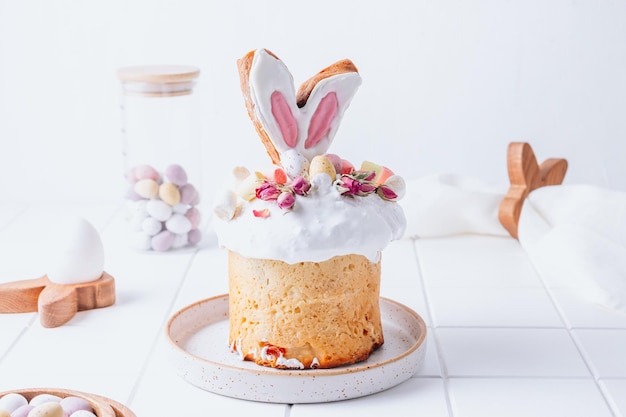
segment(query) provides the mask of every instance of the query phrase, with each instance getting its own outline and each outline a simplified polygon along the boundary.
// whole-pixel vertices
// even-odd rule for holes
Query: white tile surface
[[[292,406],[290,417],[344,416],[351,415],[379,417],[385,415],[402,416],[406,415],[440,417],[448,416],[447,404],[442,381],[437,378],[412,378],[407,381],[386,391],[373,395],[355,399],[326,404],[297,404]]]
[[[626,379],[602,379],[600,382],[600,387],[607,394],[608,401],[616,416],[622,417],[626,416]]]
[[[494,287],[490,288],[460,287],[433,287],[428,290],[428,298],[433,318],[434,324],[439,327],[562,327],[563,322],[546,291],[539,288],[530,288]]]
[[[426,287],[544,287],[518,242],[512,238],[502,237],[488,237],[476,235],[465,235],[442,238],[416,239],[416,245],[419,262]]]
[[[567,330],[557,329],[480,328],[438,328],[435,333],[441,347],[444,362],[449,376],[506,376],[529,377],[545,376],[556,377],[590,377],[589,372]]]
[[[594,374],[597,378],[615,377],[626,378],[626,329],[582,329],[573,331],[577,340],[579,340],[585,355],[588,359]]]
[[[478,417],[495,416],[518,417],[590,417],[607,417],[612,416],[610,409],[593,380],[589,378],[575,379],[543,379],[527,378],[521,379],[499,378],[451,378],[448,382],[453,413],[454,417]]]

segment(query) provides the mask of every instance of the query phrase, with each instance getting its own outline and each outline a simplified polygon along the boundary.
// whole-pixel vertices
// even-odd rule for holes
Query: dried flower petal
[[[270,217],[270,213],[269,209],[265,208],[266,209],[258,210],[253,210],[253,215],[256,217],[262,218],[266,218]]]

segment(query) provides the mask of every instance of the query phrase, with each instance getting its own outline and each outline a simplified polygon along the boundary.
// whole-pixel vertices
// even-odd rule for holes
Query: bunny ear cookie
[[[280,165],[282,153],[293,149],[310,161],[314,156],[326,153],[339,126],[342,116],[361,83],[361,79],[357,69],[350,60],[342,60],[324,69],[304,83],[296,93],[292,75],[282,61],[272,53],[264,48],[250,52],[238,61],[242,90],[249,115],[273,163]]]

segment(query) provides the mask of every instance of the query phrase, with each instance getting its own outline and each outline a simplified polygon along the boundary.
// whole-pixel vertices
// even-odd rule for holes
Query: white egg
[[[283,168],[289,177],[294,178],[298,176],[304,176],[309,169],[310,163],[308,159],[294,149],[289,149],[280,154],[280,161]]]
[[[61,284],[75,284],[93,281],[102,277],[104,265],[104,253],[102,241],[97,231],[92,224],[80,217],[71,216],[56,222],[56,227],[54,232],[50,234],[50,240],[48,246],[48,259],[46,273],[50,281]]]

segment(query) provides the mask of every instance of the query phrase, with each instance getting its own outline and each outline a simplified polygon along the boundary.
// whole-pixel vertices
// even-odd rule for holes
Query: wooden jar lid
[[[200,71],[197,67],[178,65],[141,65],[118,68],[117,75],[122,82],[125,94],[148,96],[170,96],[190,94],[197,78],[199,77]]]

